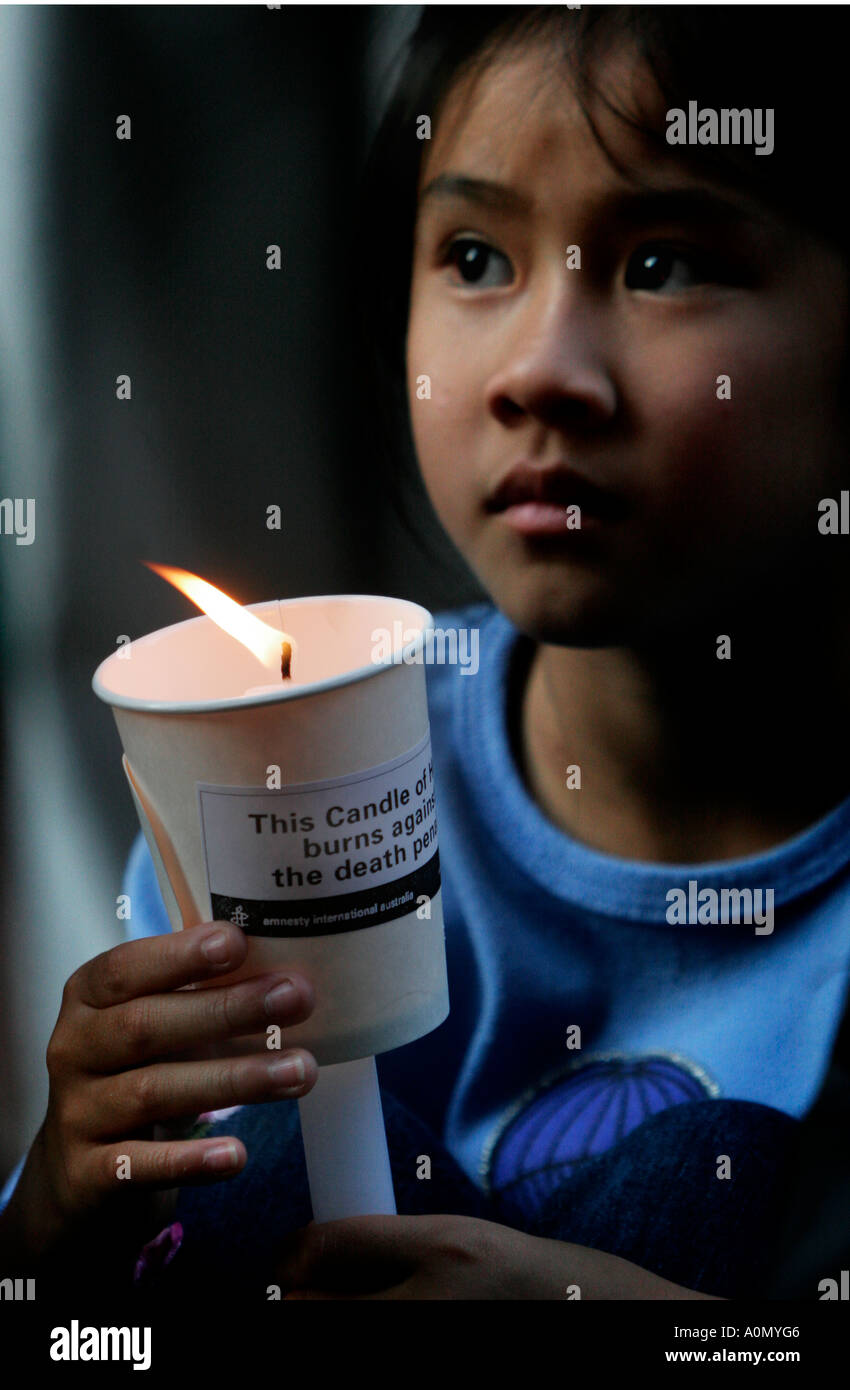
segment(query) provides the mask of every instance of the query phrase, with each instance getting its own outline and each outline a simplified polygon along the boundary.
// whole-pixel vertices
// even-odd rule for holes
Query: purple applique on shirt
[[[158,1277],[171,1262],[182,1244],[183,1230],[181,1223],[175,1222],[165,1228],[151,1241],[144,1246],[136,1263],[134,1275],[134,1285],[148,1284]]]

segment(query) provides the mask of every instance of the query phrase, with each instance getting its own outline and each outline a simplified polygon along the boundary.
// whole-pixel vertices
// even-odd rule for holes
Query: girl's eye
[[[650,291],[662,289],[675,292],[720,279],[717,270],[711,266],[707,257],[695,251],[686,252],[662,243],[652,243],[641,246],[630,258],[625,271],[626,288]]]
[[[464,284],[471,285],[481,285],[492,257],[509,267],[507,258],[482,241],[469,237],[455,239],[448,247],[442,259],[444,264],[449,263],[456,265]],[[502,284],[510,283],[510,273],[506,278],[498,282]],[[492,287],[493,281],[486,287]]]

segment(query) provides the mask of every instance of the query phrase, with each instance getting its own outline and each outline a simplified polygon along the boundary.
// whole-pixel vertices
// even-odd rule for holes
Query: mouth
[[[572,537],[587,529],[596,529],[601,525],[623,519],[629,510],[623,499],[578,473],[566,463],[558,461],[545,466],[522,460],[513,466],[488,497],[485,508],[488,513],[502,515],[508,524],[523,534],[561,534]]]

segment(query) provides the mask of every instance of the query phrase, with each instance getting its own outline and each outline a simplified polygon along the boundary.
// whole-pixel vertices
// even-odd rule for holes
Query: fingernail
[[[208,962],[218,965],[229,963],[231,952],[227,934],[223,932],[217,932],[203,941],[201,945],[201,951]]]
[[[293,1001],[296,992],[294,982],[287,978],[280,982],[266,994],[264,1005],[267,1014],[272,1015],[281,1010]]]
[[[281,1059],[269,1064],[269,1076],[276,1085],[285,1088],[293,1087],[302,1083],[305,1078],[305,1069],[303,1059],[297,1055],[286,1059]]]
[[[231,1143],[223,1143],[206,1150],[203,1157],[203,1166],[214,1171],[221,1171],[233,1169],[238,1165],[239,1157],[236,1147]]]

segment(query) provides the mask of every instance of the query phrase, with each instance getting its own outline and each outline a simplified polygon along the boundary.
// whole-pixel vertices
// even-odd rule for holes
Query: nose
[[[575,279],[582,272],[560,270],[558,287],[544,286],[525,308],[504,325],[504,341],[497,344],[501,363],[485,385],[488,409],[501,424],[511,427],[530,417],[553,429],[566,432],[599,430],[615,418],[619,397],[611,371],[611,347],[604,304],[582,291]]]

